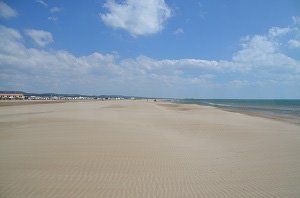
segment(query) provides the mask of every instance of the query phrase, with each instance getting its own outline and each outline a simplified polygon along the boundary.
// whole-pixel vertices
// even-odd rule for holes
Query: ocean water
[[[274,100],[266,99],[211,99],[183,99],[176,102],[191,104],[195,104],[212,106],[228,110],[253,113],[258,113],[271,116],[276,116],[293,117],[300,118],[300,100],[296,100],[292,99],[291,100],[281,99],[272,99]]]

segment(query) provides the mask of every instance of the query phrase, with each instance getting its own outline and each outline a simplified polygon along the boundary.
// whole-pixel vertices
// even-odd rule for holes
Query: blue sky
[[[20,90],[32,92],[47,92],[93,94],[116,94],[163,97],[194,98],[300,98],[300,1],[294,0],[271,1],[195,0],[184,1],[180,0],[114,0],[96,0],[74,1],[52,0],[9,0],[0,2],[0,90]]]

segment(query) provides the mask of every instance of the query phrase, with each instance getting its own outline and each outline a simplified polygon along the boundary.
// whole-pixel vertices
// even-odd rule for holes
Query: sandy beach
[[[0,106],[0,197],[6,198],[17,197],[122,197],[168,197],[172,198],[195,197],[300,197],[300,125],[232,112],[228,112],[215,108],[206,106],[140,101],[92,101],[84,102]]]

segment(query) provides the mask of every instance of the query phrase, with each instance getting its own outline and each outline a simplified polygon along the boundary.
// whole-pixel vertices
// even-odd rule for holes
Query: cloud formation
[[[44,6],[44,7],[48,7],[48,5],[45,1],[41,0],[36,0],[36,2]]]
[[[298,40],[292,39],[288,41],[289,47],[292,48],[300,48],[300,40]]]
[[[48,20],[53,22],[57,22],[58,21],[58,17],[54,15],[56,14],[63,11],[64,8],[62,7],[55,6],[50,8],[48,4],[45,1],[41,0],[36,0],[36,2],[48,9],[49,9],[49,11],[51,14],[52,15],[48,17]]]
[[[300,16],[293,16],[292,18],[295,25],[300,25]]]
[[[58,17],[54,16],[49,16],[48,19],[49,21],[56,22],[58,19]]]
[[[172,33],[177,35],[178,34],[183,34],[184,32],[185,31],[181,28],[177,28],[177,29]]]
[[[270,37],[276,37],[281,36],[287,34],[293,30],[289,27],[282,28],[280,27],[273,27],[269,29],[269,33]]]
[[[15,17],[18,15],[17,11],[13,9],[4,2],[2,1],[0,1],[0,18],[7,18],[5,19]]]
[[[51,33],[43,30],[30,29],[26,29],[25,32],[33,41],[35,44],[41,47],[45,47],[47,45],[53,42],[53,38]]]
[[[64,9],[61,7],[52,7],[50,10],[51,13],[55,13],[60,12]]]
[[[136,36],[153,34],[158,32],[162,30],[167,19],[171,17],[171,10],[165,2],[164,0],[146,0],[142,1],[138,0],[127,0],[123,3],[117,3],[113,0],[108,0],[104,5],[105,8],[108,9],[108,12],[104,14],[100,14],[101,19],[105,24],[114,28],[120,28],[128,31],[131,35]]]
[[[241,48],[228,60],[180,59],[155,59],[145,56],[139,56],[135,58],[121,59],[115,54],[105,54],[97,52],[84,56],[76,56],[67,51],[59,50],[51,50],[27,47],[24,37],[18,30],[0,25],[0,89],[22,90],[46,92],[51,91],[58,92],[96,94],[106,93],[113,94],[142,95],[172,97],[218,97],[217,93],[234,93],[254,93],[252,89],[265,91],[282,92],[295,89],[294,96],[299,96],[300,68],[300,61],[284,53],[282,48],[288,44],[288,40],[296,39],[298,32],[297,27],[293,27],[293,31],[288,34],[275,37],[269,34],[272,28],[264,35],[252,35],[241,40]],[[242,95],[247,98],[252,95]]]

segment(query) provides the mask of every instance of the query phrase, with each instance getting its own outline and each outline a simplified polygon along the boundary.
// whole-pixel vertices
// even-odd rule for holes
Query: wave
[[[184,103],[204,105],[212,106],[220,108],[238,111],[251,112],[258,112],[266,114],[270,114],[275,115],[273,114],[284,115],[290,115],[300,117],[300,100],[249,100],[227,99],[213,99],[207,100],[201,99],[199,100],[193,99],[189,100],[183,100],[180,102]]]

